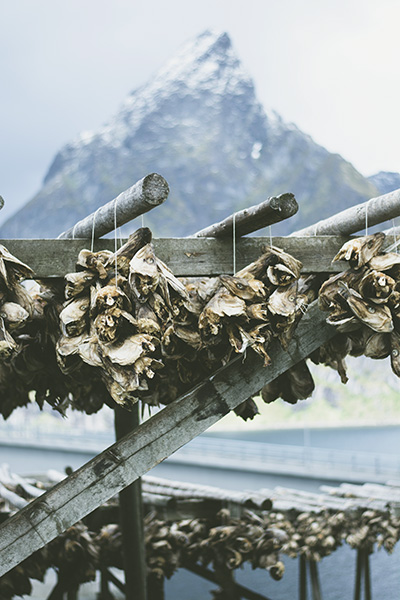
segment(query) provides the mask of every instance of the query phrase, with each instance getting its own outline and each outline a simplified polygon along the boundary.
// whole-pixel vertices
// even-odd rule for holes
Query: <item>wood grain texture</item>
[[[28,505],[7,521],[0,528],[0,575],[4,574],[31,554],[147,472],[193,438],[203,432],[247,398],[259,392],[263,385],[271,381],[305,357],[336,333],[334,329],[326,324],[325,317],[314,303],[301,321],[287,351],[283,351],[277,343],[271,346],[272,365],[264,368],[259,356],[249,350],[245,359],[241,355],[188,393],[181,397],[148,420],[135,430],[94,458],[51,490]]]
[[[400,189],[394,191],[384,195],[376,197],[340,212],[326,219],[320,221],[310,226],[297,231],[290,235],[294,236],[335,235],[349,235],[358,232],[365,233],[366,226],[371,227],[400,216]]]
[[[211,225],[193,234],[194,237],[232,237],[233,233],[233,228],[235,228],[235,237],[237,238],[259,230],[265,227],[282,221],[296,214],[298,210],[298,204],[293,194],[289,193],[285,193],[278,196],[269,198],[263,202],[240,211],[239,211],[220,222]]]
[[[209,276],[232,273],[233,265],[232,240],[222,240],[210,238],[161,238],[153,240],[156,255],[170,267],[176,276]],[[66,273],[75,271],[76,260],[80,250],[91,246],[91,240],[48,239],[40,240],[14,240],[0,240],[0,241],[11,253],[31,267],[38,278],[64,277]],[[345,269],[346,265],[340,262],[332,264],[332,260],[348,237],[336,236],[320,236],[316,237],[272,237],[272,244],[286,251],[303,263],[302,273],[339,272]],[[270,239],[266,237],[253,237],[236,240],[236,261],[238,271],[258,258],[266,247],[270,246]],[[94,241],[94,250],[108,249],[114,251],[114,239],[103,239]],[[389,246],[394,240],[393,236],[388,236],[384,247]]]
[[[59,238],[91,238],[92,234],[96,238],[103,236],[120,226],[149,211],[164,202],[168,195],[169,189],[167,182],[161,175],[154,173],[148,175],[120,194],[115,198],[94,212],[75,224],[75,225],[59,235]]]

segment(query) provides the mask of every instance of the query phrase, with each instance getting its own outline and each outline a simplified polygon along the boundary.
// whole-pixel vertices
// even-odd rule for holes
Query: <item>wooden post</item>
[[[362,576],[364,569],[365,564],[364,557],[364,550],[359,548],[357,551],[356,568],[356,574],[355,587],[354,600],[361,600]]]
[[[139,478],[119,493],[120,515],[120,523],[122,535],[122,544],[125,579],[125,592],[127,600],[147,600],[147,580],[143,522],[143,511],[141,489],[141,480]],[[115,425],[116,439],[119,440],[137,428],[140,421],[139,417],[138,402],[130,413],[119,406],[115,408]]]
[[[299,600],[307,600],[307,568],[306,570],[307,564],[306,559],[304,555],[300,555],[299,558]]]
[[[272,197],[259,204],[237,212],[220,222],[216,223],[201,230],[194,234],[193,237],[232,237],[233,233],[233,227],[235,227],[235,237],[240,237],[286,219],[297,213],[298,209],[298,205],[293,194],[289,193],[285,193],[276,197]]]
[[[322,597],[320,584],[317,565],[316,561],[312,560],[309,560],[309,564],[311,584],[312,594],[313,600],[322,600]]]
[[[315,224],[292,233],[291,236],[341,235],[349,235],[366,229],[366,224],[370,227],[400,216],[400,189],[389,193],[369,200],[365,202],[349,208]]]
[[[362,579],[364,579],[365,600],[371,600],[371,583],[370,579],[369,550],[364,548],[359,548],[357,551],[356,572],[355,587],[354,596],[354,600],[361,600]]]
[[[365,584],[365,600],[371,600],[371,590],[370,569],[370,565],[369,560],[370,554],[368,550],[364,550],[364,570],[365,580],[364,578]]]
[[[100,591],[97,600],[112,600],[112,598],[111,594],[109,590],[109,586],[108,573],[107,568],[104,567],[100,569]]]
[[[150,572],[147,579],[147,586],[148,600],[164,600],[165,598],[164,582],[164,578],[159,577]]]
[[[240,600],[241,596],[237,587],[232,570],[229,570],[221,561],[217,561],[214,565],[216,581],[225,594],[229,600]]]
[[[58,236],[60,238],[98,238],[114,230],[116,221],[117,228],[118,227],[147,212],[164,202],[168,195],[169,191],[168,184],[162,176],[155,173],[151,173],[142,179],[108,203],[102,206],[96,211],[75,224],[73,227],[65,231]]]

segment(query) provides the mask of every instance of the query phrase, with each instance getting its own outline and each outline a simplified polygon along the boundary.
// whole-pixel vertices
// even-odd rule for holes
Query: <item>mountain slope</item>
[[[378,189],[380,194],[385,194],[397,189],[400,188],[400,173],[392,172],[381,171],[367,178]]]
[[[168,180],[171,191],[167,202],[144,218],[158,236],[178,236],[187,235],[242,208],[261,201],[269,196],[289,191],[294,193],[300,205],[300,212],[287,223],[274,227],[274,233],[286,233],[377,194],[376,186],[367,180],[337,154],[331,154],[292,124],[287,124],[275,112],[266,112],[257,100],[253,82],[243,68],[226,33],[205,32],[182,49],[150,82],[131,93],[115,116],[97,133],[85,133],[60,150],[46,175],[42,189],[34,198],[0,228],[0,237],[53,237],[99,206],[108,201],[148,173],[157,171]]]

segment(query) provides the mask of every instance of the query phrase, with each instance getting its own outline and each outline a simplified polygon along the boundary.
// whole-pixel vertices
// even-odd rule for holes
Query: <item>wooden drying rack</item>
[[[325,323],[325,317],[314,302],[302,319],[286,352],[275,342],[268,350],[273,363],[265,368],[259,355],[249,352],[245,359],[239,356],[145,422],[139,425],[138,410],[128,413],[119,407],[115,412],[116,442],[53,488],[18,512],[0,527],[0,577],[51,540],[115,495],[120,494],[125,563],[125,593],[129,600],[146,600],[145,560],[141,527],[140,477],[192,439],[210,427],[234,408],[334,336],[337,331]],[[400,189],[347,210],[301,231],[301,236],[245,238],[239,236],[288,218],[299,209],[292,194],[284,194],[238,213],[188,238],[154,240],[155,252],[172,270],[176,276],[207,276],[232,272],[233,234],[236,238],[235,249],[237,270],[244,267],[259,257],[264,247],[272,244],[292,254],[304,264],[303,273],[343,271],[343,265],[330,262],[350,234],[364,229],[367,215],[369,227],[400,215]],[[81,249],[90,247],[93,239],[93,250],[114,249],[114,240],[97,238],[162,203],[168,195],[168,185],[160,175],[152,174],[147,176],[115,199],[53,240],[4,240],[7,249],[32,268],[37,278],[61,277],[75,269],[76,257]]]

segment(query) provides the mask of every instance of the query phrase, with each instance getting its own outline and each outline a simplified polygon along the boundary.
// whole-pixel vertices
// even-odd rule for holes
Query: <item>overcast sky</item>
[[[188,40],[209,28],[228,32],[239,57],[254,80],[259,98],[267,108],[274,108],[286,121],[291,121],[329,150],[339,153],[366,176],[381,170],[400,171],[400,53],[399,46],[400,0],[392,0],[166,0],[0,0],[0,133],[0,193],[7,203],[0,215],[1,221],[38,191],[56,151],[83,130],[97,129],[117,110],[128,93],[146,81]]]

